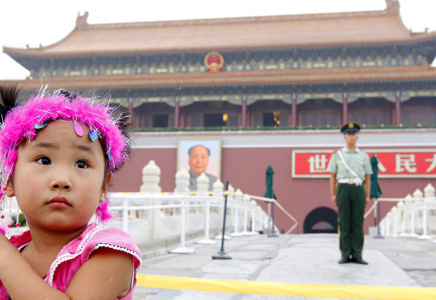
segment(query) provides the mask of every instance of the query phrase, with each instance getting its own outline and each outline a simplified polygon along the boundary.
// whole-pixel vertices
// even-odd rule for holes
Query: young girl
[[[136,273],[141,263],[141,253],[132,238],[121,230],[114,228],[101,229],[96,223],[88,224],[95,212],[98,222],[105,222],[112,217],[108,210],[107,192],[112,172],[120,168],[129,155],[128,138],[125,134],[126,116],[115,117],[113,109],[103,104],[97,104],[91,99],[61,91],[48,95],[43,92],[23,105],[17,105],[18,90],[14,87],[0,87],[0,94],[4,105],[0,110],[3,123],[0,132],[0,170],[2,175],[0,185],[0,220],[1,224],[0,243],[0,300],[15,299],[132,299]],[[4,215],[6,197],[16,197],[19,207],[26,218],[29,230],[8,240],[4,235],[10,225],[6,223]]]

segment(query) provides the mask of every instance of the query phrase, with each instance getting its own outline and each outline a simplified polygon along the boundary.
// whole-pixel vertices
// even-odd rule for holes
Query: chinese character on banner
[[[383,173],[384,173],[388,170],[386,168],[382,163],[382,161],[378,158],[377,157],[378,163],[378,170],[379,170]]]
[[[379,178],[436,178],[436,149],[367,149],[361,150],[367,153],[372,153],[377,154],[379,174]],[[292,177],[297,178],[329,178],[331,175],[327,169],[331,157],[334,152],[322,149],[316,150],[309,149],[305,150],[292,150]]]
[[[433,158],[429,158],[424,160],[427,162],[431,162],[431,164],[430,165],[426,171],[426,173],[428,173],[432,171],[436,168],[436,154],[433,154]]]
[[[322,173],[326,172],[326,171],[328,160],[325,154],[317,154],[313,156],[310,156],[309,160],[308,160],[310,168],[310,173]]]
[[[417,171],[415,159],[415,155],[413,154],[396,154],[395,157],[395,171],[396,173],[400,173],[406,170],[406,171],[410,173],[414,173]]]

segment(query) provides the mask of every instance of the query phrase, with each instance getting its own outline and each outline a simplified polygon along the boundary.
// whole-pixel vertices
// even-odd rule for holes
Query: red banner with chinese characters
[[[378,149],[374,150],[368,149],[362,149],[371,159],[372,154],[376,154],[379,161],[379,166],[378,174],[380,178],[436,178],[436,149]],[[331,150],[293,150],[292,155],[292,177],[297,178],[327,178],[331,175],[327,170],[328,164],[333,151]]]

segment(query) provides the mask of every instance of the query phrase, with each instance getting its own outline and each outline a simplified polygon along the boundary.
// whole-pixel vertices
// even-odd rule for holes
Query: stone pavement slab
[[[302,235],[282,235],[277,238],[269,238],[265,235],[234,238],[225,242],[225,251],[233,260],[214,260],[210,257],[220,251],[220,245],[202,245],[194,244],[188,246],[195,249],[197,253],[181,255],[169,254],[144,260],[140,274],[148,274],[219,279],[319,284],[355,285],[428,287],[436,285],[436,244],[428,241],[406,238],[397,238],[375,239],[369,236],[365,237],[364,259],[368,261],[370,265],[346,264],[340,266],[337,262],[340,257],[338,242],[338,236],[334,234],[306,234]],[[282,299],[305,300],[314,298],[256,295],[160,289],[136,287],[134,300],[198,299],[251,300],[257,299],[274,300]]]

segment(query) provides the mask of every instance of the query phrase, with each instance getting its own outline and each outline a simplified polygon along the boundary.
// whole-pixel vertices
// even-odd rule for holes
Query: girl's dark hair
[[[17,106],[18,101],[17,101],[19,93],[22,88],[17,86],[18,85],[11,84],[7,84],[9,85],[0,85],[0,116],[1,120],[0,120],[2,123],[7,113],[12,109]]]
[[[18,98],[22,87],[19,87],[15,84],[8,84],[4,85],[0,85],[0,99],[1,97],[0,106],[0,122],[3,122],[8,112],[14,108],[19,104]],[[130,141],[132,135],[128,132],[128,128],[130,125],[131,118],[129,114],[119,109],[115,108],[116,109],[111,110],[112,115],[112,119],[115,120],[116,125],[117,125],[126,141]],[[77,93],[73,93],[67,90],[62,89],[55,92],[63,95],[72,102],[79,96]],[[98,139],[102,146],[106,162],[108,162],[108,158],[106,152],[106,144],[103,138]],[[130,157],[131,153],[131,148],[128,142],[126,144],[127,150],[126,148],[125,154]],[[107,167],[105,170],[105,178],[107,178],[109,171]],[[116,171],[122,167],[122,164],[113,170]],[[110,165],[107,163],[108,167]]]

